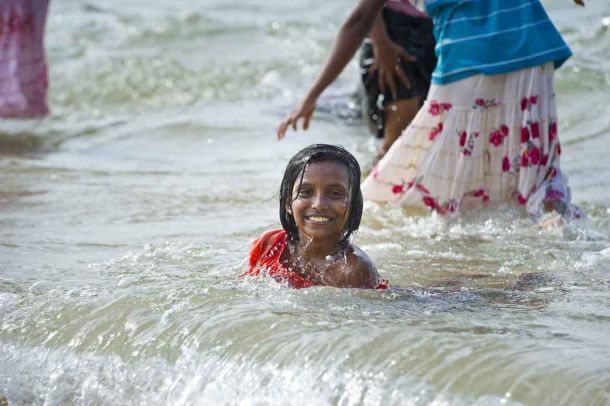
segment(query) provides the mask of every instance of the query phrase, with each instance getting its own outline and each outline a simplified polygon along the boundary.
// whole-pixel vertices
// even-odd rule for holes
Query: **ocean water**
[[[575,200],[590,215],[590,224],[539,231],[520,210],[504,205],[450,220],[368,203],[356,243],[368,253],[394,288],[385,292],[315,288],[303,290],[286,289],[267,279],[239,279],[251,241],[263,230],[278,226],[277,191],[287,159],[304,146],[316,142],[340,143],[352,151],[366,169],[375,156],[375,142],[349,102],[359,80],[353,63],[324,97],[310,132],[291,133],[282,143],[275,140],[275,125],[302,95],[320,67],[338,28],[354,1],[204,0],[117,1],[59,0],[51,3],[46,42],[50,72],[50,116],[41,120],[0,122],[0,405],[206,405],[213,404],[444,405],[610,405],[610,7],[606,0],[591,0],[584,10],[567,1],[545,1],[548,11],[576,54],[556,75],[564,166]]]

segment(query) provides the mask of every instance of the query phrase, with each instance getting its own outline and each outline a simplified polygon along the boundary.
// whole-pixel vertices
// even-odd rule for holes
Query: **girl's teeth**
[[[324,217],[320,217],[314,216],[316,217],[310,217],[310,220],[314,222],[326,222],[330,220],[329,218]]]

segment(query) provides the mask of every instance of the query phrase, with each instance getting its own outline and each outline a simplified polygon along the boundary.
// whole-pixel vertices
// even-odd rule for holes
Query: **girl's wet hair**
[[[283,229],[287,232],[289,240],[293,242],[298,241],[299,237],[298,230],[293,216],[288,210],[293,200],[293,190],[294,184],[299,178],[302,183],[302,177],[306,168],[309,164],[323,162],[337,162],[345,165],[348,173],[348,186],[349,192],[348,209],[348,220],[346,226],[346,233],[340,242],[346,242],[354,231],[358,229],[361,220],[363,208],[363,197],[360,187],[361,171],[357,160],[346,150],[339,146],[324,144],[315,144],[307,147],[298,152],[289,162],[285,170],[280,189],[280,205],[279,209],[280,219]]]

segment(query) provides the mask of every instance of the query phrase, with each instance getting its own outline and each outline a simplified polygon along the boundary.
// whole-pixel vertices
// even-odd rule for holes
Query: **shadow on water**
[[[33,153],[42,153],[49,152],[55,149],[57,147],[53,143],[49,143],[41,136],[32,132],[25,131],[13,133],[0,132],[0,154],[5,155],[25,155]]]
[[[62,123],[60,119],[66,119],[59,113],[39,122],[35,122],[30,120],[2,122],[3,126],[0,130],[0,158],[7,156],[31,158],[35,158],[58,151],[68,142],[81,139],[92,139],[96,137],[107,138],[109,133],[113,133],[130,122],[125,117],[99,118],[93,118],[76,115],[70,118],[70,123]]]
[[[431,314],[440,313],[465,313],[481,311],[491,312],[495,310],[508,309],[536,310],[543,309],[567,291],[558,280],[545,273],[529,273],[520,275],[516,281],[500,283],[498,287],[464,287],[460,278],[445,281],[442,285],[431,287],[415,287],[393,286],[379,297],[389,306],[387,315],[390,319],[396,316],[395,311],[401,312],[404,310]]]

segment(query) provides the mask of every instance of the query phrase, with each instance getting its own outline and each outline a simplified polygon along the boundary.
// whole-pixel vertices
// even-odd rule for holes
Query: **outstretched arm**
[[[280,123],[277,132],[278,139],[282,139],[290,125],[296,132],[298,120],[303,119],[303,130],[307,129],[316,106],[317,98],[339,75],[352,58],[371,27],[373,22],[385,0],[361,0],[342,26],[328,58],[323,69],[304,99],[296,109]]]

